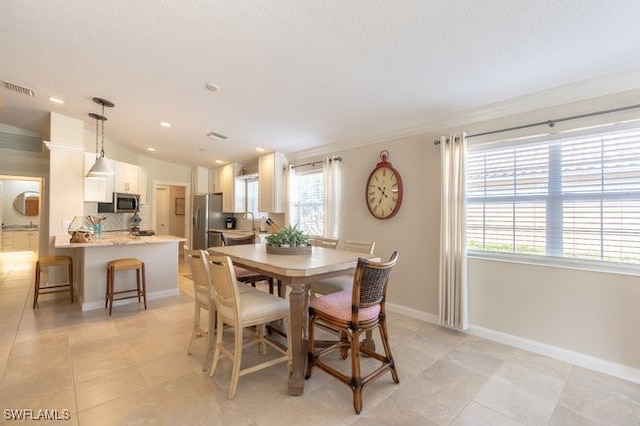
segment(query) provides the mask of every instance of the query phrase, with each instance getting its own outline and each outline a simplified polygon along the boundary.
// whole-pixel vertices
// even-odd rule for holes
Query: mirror
[[[28,191],[22,193],[15,197],[13,204],[15,210],[21,214],[27,216],[38,216],[39,212],[39,192],[34,192]]]

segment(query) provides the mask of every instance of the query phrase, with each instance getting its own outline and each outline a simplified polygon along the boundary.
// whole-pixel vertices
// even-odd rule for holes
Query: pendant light
[[[86,175],[86,177],[105,178],[110,175],[113,175],[113,171],[109,165],[105,157],[104,146],[104,123],[107,119],[104,115],[104,111],[105,107],[114,107],[113,103],[104,99],[95,97],[92,101],[102,106],[102,114],[89,113],[90,117],[96,120],[96,160],[94,164]],[[98,132],[99,122],[101,122],[101,139],[102,143],[100,152],[98,152]]]

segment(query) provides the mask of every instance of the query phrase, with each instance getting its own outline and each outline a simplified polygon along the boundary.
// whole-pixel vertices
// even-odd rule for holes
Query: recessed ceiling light
[[[256,151],[260,152],[264,152],[266,150],[263,148],[258,147],[257,146]]]
[[[52,102],[58,104],[64,104],[64,101],[61,99],[54,97],[49,97],[48,99]]]
[[[205,86],[207,90],[214,92],[218,91],[219,89],[219,88],[216,84],[212,83],[207,83]]]
[[[156,152],[156,149],[152,147],[148,147],[147,150],[151,152]]]
[[[215,160],[215,163],[219,164],[223,164],[224,162],[221,160]]]
[[[207,138],[208,137],[215,140],[222,141],[228,138],[227,137],[227,136],[221,134],[213,131],[207,134]]]
[[[164,127],[169,128],[171,127],[171,124],[168,122],[163,121],[159,123],[161,124],[160,125]]]

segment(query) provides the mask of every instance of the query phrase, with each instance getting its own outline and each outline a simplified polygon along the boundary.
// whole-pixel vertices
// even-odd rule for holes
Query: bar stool
[[[60,292],[69,290],[71,294],[71,302],[74,303],[73,284],[73,264],[72,257],[67,255],[56,255],[52,256],[45,256],[38,259],[36,263],[33,309],[36,308],[38,297],[40,293],[44,294]],[[42,268],[52,266],[67,266],[69,282],[67,284],[63,284],[48,286],[40,286],[41,282],[41,272]]]
[[[106,293],[105,308],[109,307],[109,316],[111,316],[113,304],[113,300],[120,300],[132,298],[138,298],[138,303],[143,299],[145,309],[147,309],[146,296],[146,287],[145,266],[144,262],[134,258],[125,258],[109,261],[107,264],[107,280]],[[136,288],[118,291],[114,291],[115,275],[117,271],[136,270]],[[115,298],[113,297],[119,294],[123,294]]]

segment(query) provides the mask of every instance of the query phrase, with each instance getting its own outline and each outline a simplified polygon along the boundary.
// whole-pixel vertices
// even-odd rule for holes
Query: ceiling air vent
[[[222,141],[228,138],[227,137],[227,136],[217,133],[212,131],[213,132],[208,133],[207,136],[208,137],[214,140]]]
[[[12,91],[25,95],[32,97],[35,97],[35,91],[12,83],[6,82],[4,82],[6,88]]]
[[[43,139],[42,137],[31,136],[2,132],[0,132],[0,149],[5,149],[17,151],[36,153],[42,153]]]

